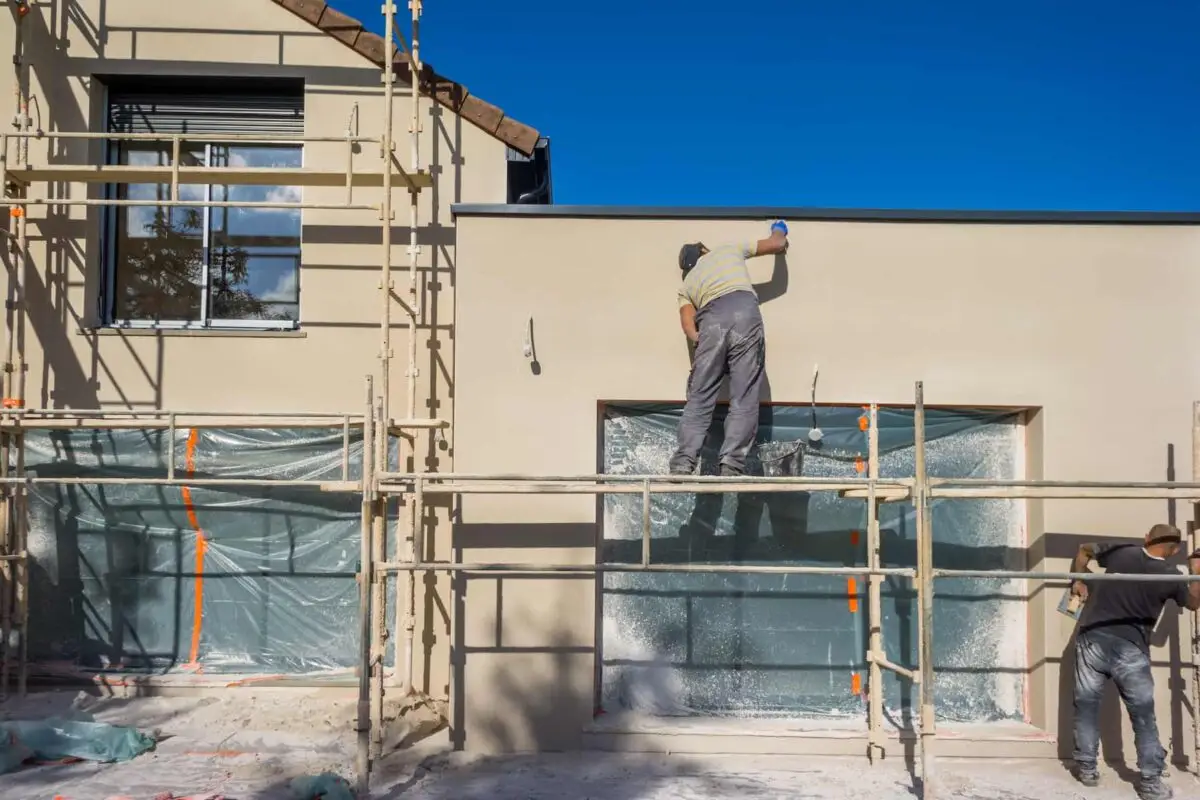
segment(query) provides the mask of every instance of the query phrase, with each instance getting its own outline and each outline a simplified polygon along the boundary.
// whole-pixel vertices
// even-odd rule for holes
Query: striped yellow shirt
[[[745,259],[756,255],[756,242],[744,241],[736,244],[722,245],[715,247],[699,259],[695,267],[689,271],[678,292],[679,306],[692,305],[698,310],[719,297],[737,291],[754,291]]]

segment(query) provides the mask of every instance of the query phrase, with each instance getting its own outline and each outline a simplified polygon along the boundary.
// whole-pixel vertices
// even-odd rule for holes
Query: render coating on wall
[[[602,708],[667,716],[709,714],[861,718],[866,706],[867,587],[865,578],[816,575],[607,573],[603,587]],[[652,498],[652,563],[866,565],[866,502],[824,493],[725,495],[661,494]],[[1018,580],[940,580],[935,597],[934,640],[937,712],[944,719],[975,722],[1024,718],[1027,626],[1024,592]],[[757,458],[750,467],[756,474],[862,478],[868,448],[862,408],[763,406]],[[1018,414],[933,410],[927,412],[928,466],[934,477],[1015,479],[1022,476],[1021,418]],[[983,569],[1024,569],[1025,525],[1021,500],[957,500],[932,503],[936,567]],[[680,406],[608,405],[604,417],[604,468],[614,474],[662,474],[674,445]],[[918,608],[911,579],[888,577],[883,586],[883,636],[890,659],[915,669]],[[604,561],[638,563],[641,556],[641,497],[608,494],[604,508]],[[913,476],[913,411],[883,409],[879,416],[881,478]],[[880,504],[881,547],[883,566],[914,567],[916,557],[914,511],[908,502]],[[915,688],[885,672],[885,703],[898,723],[915,705]],[[702,472],[715,473],[723,412],[719,410],[702,457]],[[814,424],[826,434],[818,448],[806,442]]]

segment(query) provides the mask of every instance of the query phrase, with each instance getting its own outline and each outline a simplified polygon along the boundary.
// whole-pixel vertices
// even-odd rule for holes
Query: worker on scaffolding
[[[700,452],[709,429],[723,377],[729,375],[729,406],[719,458],[721,476],[744,475],[746,460],[754,444],[758,428],[760,394],[765,374],[765,351],[764,328],[757,297],[746,263],[746,258],[784,253],[788,244],[788,227],[784,221],[775,221],[769,238],[717,246],[711,250],[700,242],[685,244],[678,255],[683,281],[678,293],[680,321],[685,336],[696,346],[687,385],[687,400],[678,431],[678,446],[669,463],[670,474],[687,475],[695,473]]]
[[[1174,795],[1170,787],[1162,781],[1166,774],[1166,753],[1161,744],[1156,720],[1150,652],[1151,633],[1168,600],[1192,611],[1200,610],[1200,582],[1170,581],[1110,581],[1091,586],[1081,579],[1073,583],[1071,592],[1084,601],[1077,634],[1074,694],[1074,726],[1076,778],[1087,787],[1098,786],[1099,713],[1102,695],[1108,679],[1115,683],[1132,722],[1140,779],[1137,795],[1144,800],[1166,800]],[[1074,560],[1073,572],[1085,572],[1093,559],[1110,574],[1179,575],[1175,567],[1168,562],[1181,548],[1182,538],[1179,529],[1166,523],[1153,526],[1140,544],[1081,545]],[[1200,575],[1200,549],[1187,558],[1190,574]]]

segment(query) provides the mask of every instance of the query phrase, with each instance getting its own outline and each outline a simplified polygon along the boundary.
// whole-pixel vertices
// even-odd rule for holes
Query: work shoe
[[[1163,782],[1160,776],[1150,779],[1142,779],[1137,790],[1138,797],[1142,800],[1170,800],[1174,795],[1173,791],[1170,786]]]
[[[721,477],[732,477],[739,478],[744,476],[744,472],[728,464],[720,464],[719,475]]]
[[[1074,776],[1079,783],[1086,787],[1093,788],[1099,786],[1100,782],[1100,776],[1098,770],[1094,767],[1077,766],[1073,772]]]

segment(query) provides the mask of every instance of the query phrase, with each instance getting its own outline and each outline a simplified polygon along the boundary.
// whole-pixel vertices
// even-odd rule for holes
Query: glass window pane
[[[119,320],[198,321],[201,315],[204,262],[203,237],[203,208],[189,206],[126,206],[117,208],[114,262],[114,317]],[[171,146],[167,143],[122,143],[117,163],[134,166],[171,166]],[[170,184],[118,184],[116,198],[126,200],[153,201],[170,199]],[[204,147],[189,147],[181,153],[181,165],[203,167],[205,160]],[[204,186],[180,186],[181,201],[203,201],[205,194]]]
[[[298,321],[301,218],[299,209],[243,208],[212,208],[210,226],[211,258],[210,281],[211,315],[214,320],[263,320]],[[213,166],[264,168],[301,167],[302,155],[300,146],[213,146],[212,151]],[[213,185],[212,192],[213,201],[236,202],[301,202],[300,187],[282,186],[233,186]]]

